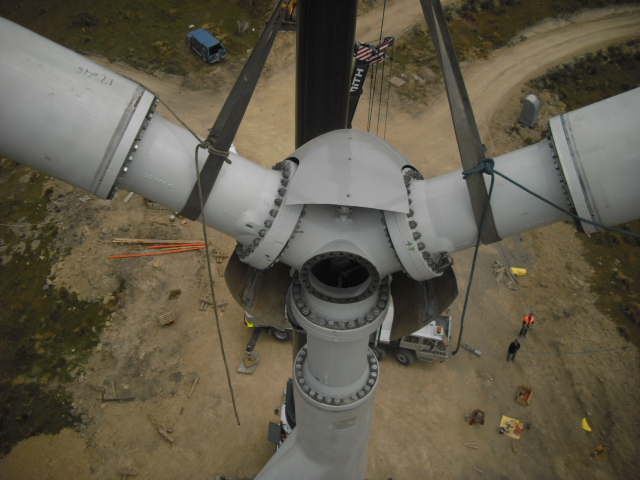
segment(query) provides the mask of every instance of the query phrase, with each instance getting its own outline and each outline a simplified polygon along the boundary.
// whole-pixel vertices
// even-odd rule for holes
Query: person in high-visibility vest
[[[534,313],[529,313],[528,315],[524,317],[522,327],[519,335],[522,337],[526,337],[526,336],[528,332],[532,327],[535,322],[535,318],[533,314]]]

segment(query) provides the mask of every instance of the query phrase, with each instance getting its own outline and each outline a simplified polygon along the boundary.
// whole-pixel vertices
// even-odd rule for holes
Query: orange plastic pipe
[[[188,251],[204,249],[204,246],[198,246],[198,247],[183,249],[167,251],[148,253],[139,254],[121,255],[117,255],[109,256],[108,259],[117,258],[125,258],[134,257],[147,256],[167,254],[173,253],[186,252]]]

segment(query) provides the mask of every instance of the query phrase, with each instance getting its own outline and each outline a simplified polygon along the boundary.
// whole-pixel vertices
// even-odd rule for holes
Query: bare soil
[[[640,467],[638,349],[622,336],[612,321],[597,310],[589,286],[592,270],[581,254],[583,249],[572,225],[558,224],[481,248],[465,331],[465,341],[482,352],[481,358],[464,350],[443,364],[417,363],[406,369],[389,357],[383,363],[369,448],[368,479],[492,478],[635,478]],[[126,283],[118,311],[113,314],[93,355],[69,387],[83,421],[56,435],[43,435],[21,442],[0,464],[1,479],[116,479],[121,471],[135,472],[137,479],[207,478],[216,475],[255,476],[274,452],[266,437],[268,421],[274,421],[292,365],[292,348],[263,334],[256,346],[262,360],[254,376],[236,374],[251,332],[243,324],[243,311],[232,300],[214,264],[217,300],[230,302],[220,314],[223,338],[241,424],[235,421],[212,310],[198,310],[207,282],[204,252],[108,260],[107,255],[142,251],[138,248],[113,244],[114,237],[181,239],[202,239],[201,225],[179,219],[171,223],[168,211],[149,209],[138,195],[124,205],[127,192],[120,192],[112,202],[90,198],[85,207],[59,222],[58,248],[69,249],[69,255],[53,268],[56,285],[63,285],[87,299],[108,299],[121,280]],[[496,52],[487,60],[470,64],[464,72],[475,114],[491,156],[522,147],[523,137],[510,130],[519,114],[524,82],[560,61],[625,39],[640,33],[640,10],[636,8],[614,16],[593,16],[533,32],[519,44]],[[294,150],[294,38],[286,35],[279,39],[235,142],[242,155],[269,167]],[[441,93],[416,114],[399,108],[400,102],[393,94],[386,139],[404,153],[428,178],[461,168],[445,97]],[[146,75],[119,64],[110,67],[142,83],[161,96],[198,134],[206,134],[224,100],[226,91],[207,91],[207,79]],[[420,11],[399,0],[388,9],[385,34],[397,35],[412,25]],[[518,335],[521,319],[531,309],[539,319],[513,364],[505,362],[507,346]],[[461,294],[452,309],[456,335],[473,252],[455,254],[455,268]],[[493,262],[527,269],[518,292],[494,281]],[[517,441],[497,433],[501,415],[518,418],[531,425]],[[53,199],[63,192],[67,214],[78,208],[83,192],[52,179]],[[551,96],[543,96],[543,122],[562,111],[564,106]],[[359,30],[366,41],[380,14],[379,8],[361,18]],[[234,240],[209,229],[213,246],[230,255]],[[519,386],[533,388],[532,403],[526,407],[513,402]],[[463,417],[478,407],[486,412],[486,424],[469,426]],[[148,415],[167,426],[176,442],[171,446],[151,425]],[[157,317],[171,310],[177,319],[173,326],[160,327]],[[102,389],[121,398],[136,397],[124,403],[103,401]],[[602,443],[608,452],[601,460],[591,460],[589,453]],[[366,111],[360,108],[353,127],[366,130]],[[210,74],[231,81],[232,74],[214,65]],[[589,433],[580,427],[585,416],[594,430]],[[197,376],[199,380],[192,397],[187,397]]]

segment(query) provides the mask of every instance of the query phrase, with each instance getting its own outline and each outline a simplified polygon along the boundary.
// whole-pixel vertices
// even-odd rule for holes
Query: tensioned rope
[[[458,344],[452,355],[456,355],[460,348],[464,326],[464,321],[473,279],[479,248],[481,241],[481,235],[487,210],[491,200],[495,179],[495,175],[498,175],[514,185],[542,201],[577,220],[593,225],[597,227],[633,237],[640,238],[639,234],[611,227],[608,227],[601,224],[581,217],[572,213],[539,195],[495,169],[495,161],[491,158],[484,158],[475,168],[462,172],[463,178],[475,173],[482,173],[490,175],[491,179],[487,202],[482,215],[472,263],[470,275],[461,318],[461,323]]]
[[[389,107],[390,98],[391,84],[392,83],[388,82],[387,89],[387,101],[385,117],[383,139],[386,139],[386,130],[388,121]],[[389,72],[389,78],[392,79],[393,63],[395,51],[395,41],[393,46],[392,46],[390,67]]]
[[[195,151],[195,162],[199,195],[201,222],[203,226],[203,233],[205,245],[205,250],[207,261],[210,290],[214,306],[213,310],[215,316],[216,328],[220,344],[221,351],[234,412],[238,425],[240,425],[240,421],[239,417],[227,361],[224,346],[216,304],[214,285],[210,256],[206,231],[206,223],[204,213],[203,199],[201,187],[200,172],[198,157],[198,148],[209,150],[210,145],[207,145],[171,108],[168,104],[163,101],[159,95],[141,83],[130,78],[123,74],[120,75],[143,87],[157,98],[157,99],[198,142]]]
[[[201,213],[201,222],[203,230],[203,234],[205,245],[205,249],[207,262],[210,291],[212,298],[213,308],[215,316],[216,327],[220,344],[221,351],[232,402],[234,412],[238,425],[240,425],[240,421],[238,413],[225,352],[223,339],[221,331],[214,286],[215,285],[212,274],[212,270],[206,228],[201,180],[198,158],[198,149],[202,148],[207,150],[207,146],[202,142],[195,147],[195,165],[196,169],[200,211]]]
[[[371,71],[370,91],[369,98],[368,119],[367,128],[367,132],[369,132],[371,127],[371,123],[373,112],[374,95],[375,95],[377,79],[378,63],[376,63]],[[384,3],[379,36],[378,45],[382,44],[382,38],[384,22],[386,11],[387,0],[385,0]]]

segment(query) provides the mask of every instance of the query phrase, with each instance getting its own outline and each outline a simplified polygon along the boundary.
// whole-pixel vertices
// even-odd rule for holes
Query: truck
[[[244,321],[246,326],[250,328],[265,330],[269,332],[273,338],[282,342],[290,340],[292,336],[292,332],[293,328],[290,322],[286,318],[286,313],[282,316],[282,321],[278,322],[272,321],[271,322],[263,320],[253,316],[245,311],[244,314]]]
[[[451,317],[448,312],[444,315],[440,315],[418,330],[402,338],[393,340],[390,337],[394,319],[393,301],[391,302],[388,313],[381,327],[371,335],[369,345],[379,361],[385,359],[388,351],[392,352],[398,362],[406,366],[413,364],[416,358],[421,361],[442,363],[449,357],[449,347],[451,331]],[[293,327],[285,311],[281,322],[263,320],[253,316],[245,311],[244,319],[246,327],[268,331],[272,337],[280,341],[288,341],[292,336]]]
[[[416,358],[421,361],[442,363],[448,358],[451,329],[451,317],[448,312],[444,315],[440,315],[424,326],[411,334],[399,339],[391,340],[390,335],[394,319],[393,310],[393,304],[390,304],[390,311],[379,330],[373,333],[370,342],[370,347],[376,356],[378,360],[383,360],[386,356],[388,349],[392,352],[398,362],[406,366],[413,364]]]
[[[220,61],[227,56],[227,52],[222,43],[206,30],[202,29],[196,29],[186,35],[186,42],[205,62],[213,64]]]

